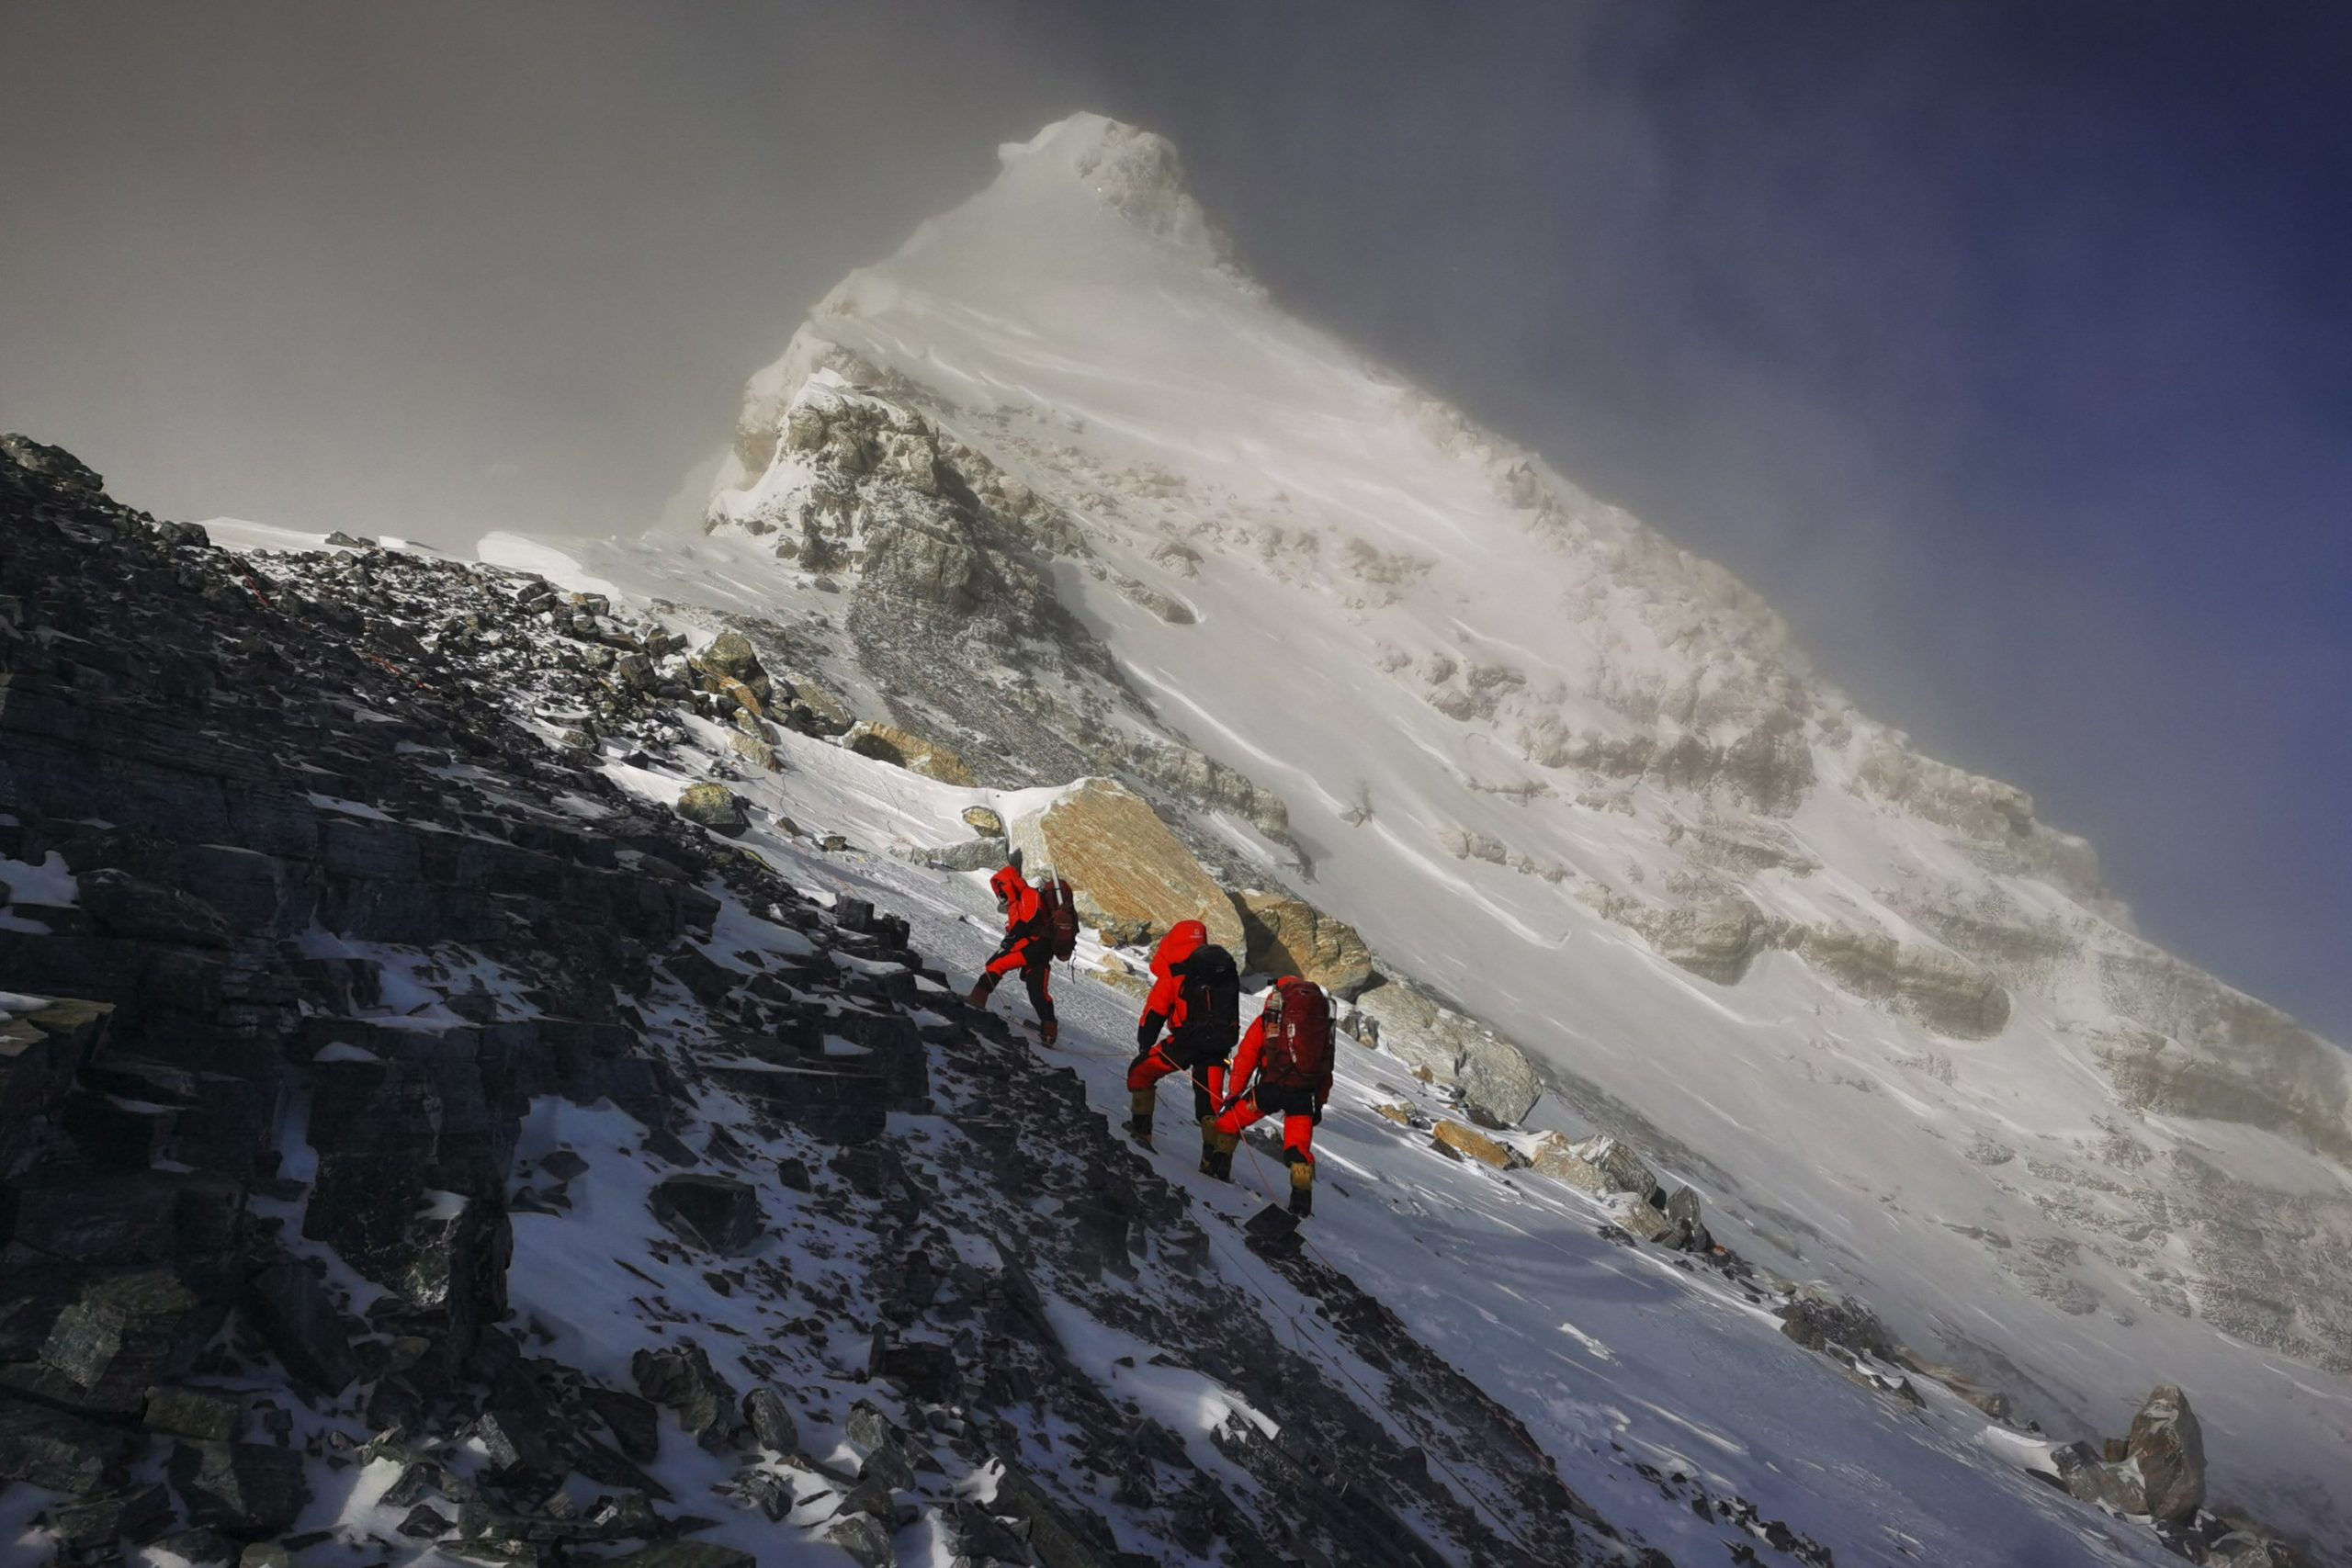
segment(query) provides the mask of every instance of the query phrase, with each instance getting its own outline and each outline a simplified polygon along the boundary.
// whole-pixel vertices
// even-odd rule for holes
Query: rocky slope
[[[1174,152],[1149,133],[1081,115],[1005,152],[996,184],[836,288],[750,389],[702,539],[659,537],[574,552],[594,573],[800,632],[819,675],[972,759],[983,783],[1026,785],[1108,772],[1146,795],[1231,888],[1272,888],[1350,924],[1396,982],[1362,997],[1368,1017],[1431,1021],[1531,1058],[1555,1094],[1535,1117],[1625,1135],[1700,1188],[1744,1249],[1870,1295],[1912,1341],[2074,1424],[2154,1374],[2181,1379],[2250,1468],[2234,1481],[2278,1510],[2352,1540],[2346,1471],[2319,1458],[2352,1444],[2351,1079],[2341,1050],[2136,937],[2084,843],[2040,820],[2025,793],[1928,758],[1817,678],[1766,605],[1735,581],[1270,303],[1184,189]],[[1458,1043],[1429,1053],[1433,1072],[1458,1078],[1470,1060]]]
[[[1226,1188],[1111,1137],[1134,1001],[1115,986],[1064,977],[1065,1051],[1047,1055],[955,998],[992,942],[977,876],[929,862],[1088,793],[963,785],[853,750],[838,716],[733,637],[649,602],[353,539],[244,556],[118,505],[65,454],[11,436],[0,449],[0,1553],[10,1562],[633,1563],[1470,1563],[2162,1561],[2156,1538],[2062,1493],[2177,1512],[2178,1548],[2216,1562],[2286,1560],[2210,1511],[2186,1400],[2152,1403],[2118,1463],[1999,1424],[1898,1355],[1865,1314],[1776,1280],[1708,1238],[1688,1189],[1664,1190],[1631,1151],[1473,1130],[1391,1050],[1349,1050],[1327,1126],[1328,1194],[1306,1244],[1258,1213],[1279,1166]],[[1250,927],[1318,964],[1360,962],[1320,924],[1260,895]]]

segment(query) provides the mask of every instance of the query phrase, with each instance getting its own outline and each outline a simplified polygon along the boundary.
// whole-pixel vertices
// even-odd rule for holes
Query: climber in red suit
[[[1057,1023],[1049,984],[1053,954],[1051,934],[1044,917],[1043,900],[1016,866],[1007,865],[993,874],[989,882],[1006,922],[1004,940],[965,999],[971,1008],[985,1008],[994,988],[1005,976],[1019,971],[1039,1021],[1041,1043],[1051,1046],[1057,1037]]]
[[[1150,963],[1155,980],[1137,1027],[1137,1053],[1126,1076],[1131,1096],[1130,1133],[1139,1143],[1150,1144],[1158,1080],[1175,1072],[1189,1071],[1193,1084],[1194,1117],[1204,1134],[1203,1171],[1214,1173],[1216,1167],[1208,1139],[1209,1127],[1219,1104],[1226,1065],[1237,1032],[1238,977],[1229,952],[1209,941],[1205,924],[1196,919],[1177,922],[1157,949]]]
[[[1227,1168],[1243,1130],[1261,1117],[1278,1113],[1283,1117],[1283,1157],[1291,1174],[1290,1213],[1302,1218],[1311,1214],[1315,1162],[1311,1137],[1330,1093],[1333,1077],[1329,1003],[1319,987],[1303,979],[1284,978],[1269,993],[1261,1014],[1243,1037],[1227,1079],[1230,1093],[1206,1134]]]

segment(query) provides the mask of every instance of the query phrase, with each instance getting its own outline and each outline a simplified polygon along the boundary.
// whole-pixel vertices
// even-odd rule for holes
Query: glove
[[[1157,1012],[1148,1012],[1139,1020],[1136,1039],[1139,1052],[1148,1052],[1158,1038],[1165,1021],[1162,1015]]]

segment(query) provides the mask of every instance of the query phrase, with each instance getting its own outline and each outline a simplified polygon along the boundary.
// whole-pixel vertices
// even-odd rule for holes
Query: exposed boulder
[[[2143,1484],[2148,1512],[2162,1521],[2179,1522],[2190,1518],[2203,1504],[2206,1494],[2205,1460],[2200,1426],[2183,1391],[2167,1383],[2154,1388],[2132,1423],[2126,1441],[2126,1461],[2135,1467]]]
[[[1016,818],[1010,826],[1010,840],[1035,873],[1048,868],[1072,884],[1080,919],[1098,930],[1158,934],[1182,919],[1198,919],[1206,925],[1211,940],[1239,954],[1247,945],[1242,923],[1232,900],[1141,797],[1112,780],[1091,777],[1044,809]]]
[[[798,1445],[797,1427],[790,1407],[780,1392],[771,1386],[760,1385],[752,1389],[744,1397],[743,1411],[744,1419],[762,1446],[778,1455],[789,1455],[797,1451]]]
[[[703,1348],[690,1343],[657,1350],[640,1349],[632,1356],[631,1371],[640,1394],[676,1416],[683,1428],[704,1448],[717,1452],[733,1444],[742,1422],[741,1399],[713,1367]]]
[[[1458,1082],[1464,1108],[1480,1124],[1497,1128],[1517,1125],[1541,1099],[1543,1086],[1528,1058],[1514,1047],[1484,1032],[1466,1043],[1458,1064]]]
[[[167,1470],[172,1486],[187,1504],[193,1523],[246,1539],[276,1535],[289,1527],[310,1500],[311,1491],[304,1474],[304,1456],[300,1449],[239,1442],[183,1441],[175,1447]]]
[[[1006,831],[1004,822],[998,812],[989,807],[974,806],[964,808],[960,818],[981,839],[1002,838]]]
[[[969,788],[977,782],[959,755],[947,747],[888,724],[862,720],[852,727],[842,741],[844,747],[861,755],[885,761],[936,781]]]
[[[1448,1120],[1438,1122],[1432,1132],[1433,1141],[1442,1149],[1457,1157],[1469,1159],[1498,1169],[1509,1168],[1514,1161],[1508,1147],[1463,1122]]]
[[[964,873],[993,869],[1007,864],[1011,848],[1006,838],[971,838],[945,847],[894,846],[892,852],[910,862],[933,868]]]
[[[1800,1295],[1782,1314],[1782,1334],[1806,1348],[1827,1353],[1837,1347],[1851,1354],[1866,1354],[1881,1361],[1896,1362],[1900,1352],[1885,1328],[1870,1309],[1859,1302],[1823,1294]]]
[[[1244,970],[1275,976],[1296,976],[1315,982],[1342,999],[1353,999],[1373,983],[1376,974],[1372,953],[1353,927],[1318,910],[1306,901],[1282,892],[1250,889],[1236,895],[1247,947]]]
[[[696,1248],[726,1256],[748,1250],[761,1237],[764,1221],[755,1190],[744,1183],[725,1177],[691,1172],[670,1176],[655,1186],[649,1198],[654,1216],[673,1233]]]
[[[748,826],[748,818],[742,801],[722,784],[705,782],[688,785],[680,795],[675,808],[681,818],[723,832],[739,832]]]

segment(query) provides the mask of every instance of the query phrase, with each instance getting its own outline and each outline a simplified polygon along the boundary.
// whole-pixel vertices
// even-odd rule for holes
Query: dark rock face
[[[756,1193],[744,1183],[719,1176],[688,1173],[667,1178],[654,1188],[650,1199],[655,1217],[683,1240],[704,1250],[725,1256],[748,1250],[763,1235],[763,1217]]]
[[[1865,1305],[1849,1300],[1826,1301],[1801,1298],[1790,1306],[1783,1317],[1782,1334],[1811,1350],[1826,1351],[1835,1347],[1885,1361],[1896,1360],[1896,1348],[1883,1325]]]

